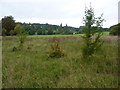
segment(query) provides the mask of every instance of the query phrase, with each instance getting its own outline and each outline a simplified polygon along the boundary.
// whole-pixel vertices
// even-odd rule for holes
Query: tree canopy
[[[2,30],[5,30],[5,32],[3,31],[6,35],[10,35],[10,31],[13,30],[14,30],[15,25],[15,21],[13,17],[11,16],[4,16],[6,17],[2,18],[2,28],[5,28]]]
[[[110,35],[120,35],[120,23],[115,25],[114,25],[110,27]]]

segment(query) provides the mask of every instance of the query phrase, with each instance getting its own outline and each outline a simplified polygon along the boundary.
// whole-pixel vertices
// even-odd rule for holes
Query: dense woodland
[[[16,23],[21,25],[24,26],[24,29],[29,32],[29,35],[45,35],[60,34],[68,34],[79,33],[80,29],[79,31],[79,28],[71,27],[72,26],[67,26],[67,23],[66,26],[62,26],[62,24],[58,25],[53,25],[46,23],[46,24],[32,23]]]

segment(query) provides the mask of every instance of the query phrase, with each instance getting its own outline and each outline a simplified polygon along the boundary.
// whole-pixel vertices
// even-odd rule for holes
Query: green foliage
[[[59,40],[55,39],[54,39],[52,44],[51,45],[51,50],[49,52],[49,57],[54,58],[54,57],[58,58],[64,56],[63,50],[61,48],[59,44]]]
[[[110,27],[110,35],[120,35],[120,23],[116,25]]]
[[[2,35],[5,36],[6,34],[6,29],[4,28],[2,28]]]
[[[120,68],[118,66],[118,62],[116,58],[118,57],[118,46],[117,37],[112,36],[111,35],[109,39],[107,36],[103,38],[105,40],[103,45],[102,46],[102,50],[95,54],[95,57],[90,61],[86,61],[86,62],[81,59],[81,48],[84,44],[83,45],[84,41],[79,37],[68,37],[70,38],[64,37],[59,37],[61,41],[59,42],[62,44],[63,48],[67,54],[65,57],[59,58],[47,58],[46,56],[47,52],[46,52],[51,44],[49,40],[53,39],[51,37],[45,38],[41,38],[43,39],[37,37],[37,39],[31,36],[32,40],[28,41],[27,40],[25,45],[24,43],[24,49],[20,50],[16,52],[11,51],[11,48],[13,48],[13,46],[15,51],[17,49],[13,45],[18,45],[18,43],[16,39],[10,40],[10,38],[16,38],[12,36],[8,37],[3,37],[2,46],[2,87],[5,88],[117,88],[118,86],[118,71],[116,71]],[[32,47],[31,51],[27,49],[28,46]]]
[[[79,28],[72,27],[67,25],[66,26],[62,26],[62,23],[61,25],[57,25],[45,24],[34,23],[32,24],[28,23],[30,24],[24,23],[16,23],[21,25],[24,26],[25,30],[28,31],[29,36],[30,35],[36,35],[36,31],[37,33],[37,35],[46,35],[61,34],[73,34],[73,32],[79,33]]]
[[[13,30],[14,30],[15,25],[15,21],[12,16],[4,16],[6,17],[2,18],[2,29],[3,27],[6,31],[5,34],[8,35],[10,35],[10,31]],[[3,32],[4,34],[4,31]]]
[[[17,34],[18,39],[19,38],[20,45],[18,46],[22,47],[25,41],[26,36],[27,38],[27,33],[22,26],[18,25],[16,25],[14,29],[14,32],[18,33]]]
[[[15,35],[14,34],[14,30],[11,30],[10,33],[11,36]]]
[[[13,47],[12,50],[13,52],[19,50],[21,50],[17,48],[19,47]]]
[[[95,17],[94,12],[91,6],[90,5],[90,9],[87,9],[86,7],[85,13],[85,17],[83,19],[85,26],[83,28],[83,33],[86,35],[82,36],[84,40],[85,44],[83,48],[82,54],[84,59],[90,59],[90,57],[92,57],[95,52],[100,48],[103,43],[103,40],[102,42],[100,38],[102,35],[102,29],[99,28],[102,26],[102,21],[103,23],[104,19],[102,19],[102,14],[100,17],[96,18]]]

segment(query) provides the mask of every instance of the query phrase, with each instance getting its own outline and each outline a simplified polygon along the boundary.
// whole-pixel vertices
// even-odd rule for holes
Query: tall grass
[[[2,66],[3,76],[2,74],[3,80],[2,78],[4,88],[67,88],[117,88],[118,86],[118,82],[117,69],[118,71],[117,62],[117,50],[118,46],[116,38],[112,37],[110,38],[104,37],[102,38],[106,41],[105,42],[101,49],[96,53],[91,61],[86,61],[81,59],[81,48],[83,47],[83,43],[82,39],[70,37],[70,38],[59,37],[61,46],[64,51],[65,55],[65,57],[57,58],[49,58],[47,57],[51,43],[50,43],[52,38],[40,39],[31,39],[26,40],[23,50],[19,51],[12,51],[13,46],[18,46],[19,44],[17,39],[12,40],[8,40],[4,38],[3,41],[2,50],[3,50],[2,55],[3,57],[2,62]]]

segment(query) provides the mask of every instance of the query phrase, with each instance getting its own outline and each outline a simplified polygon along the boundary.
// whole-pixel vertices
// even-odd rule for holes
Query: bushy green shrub
[[[2,35],[5,36],[6,34],[6,29],[4,28],[2,28]]]
[[[17,33],[17,37],[19,38],[19,43],[20,41],[19,47],[22,47],[25,41],[26,36],[27,38],[27,33],[22,26],[18,25],[16,25],[14,29],[14,32]]]
[[[59,40],[56,39],[52,42],[51,47],[51,48],[49,52],[49,57],[54,58],[54,57],[58,58],[64,56],[63,50],[61,48],[59,44]]]

